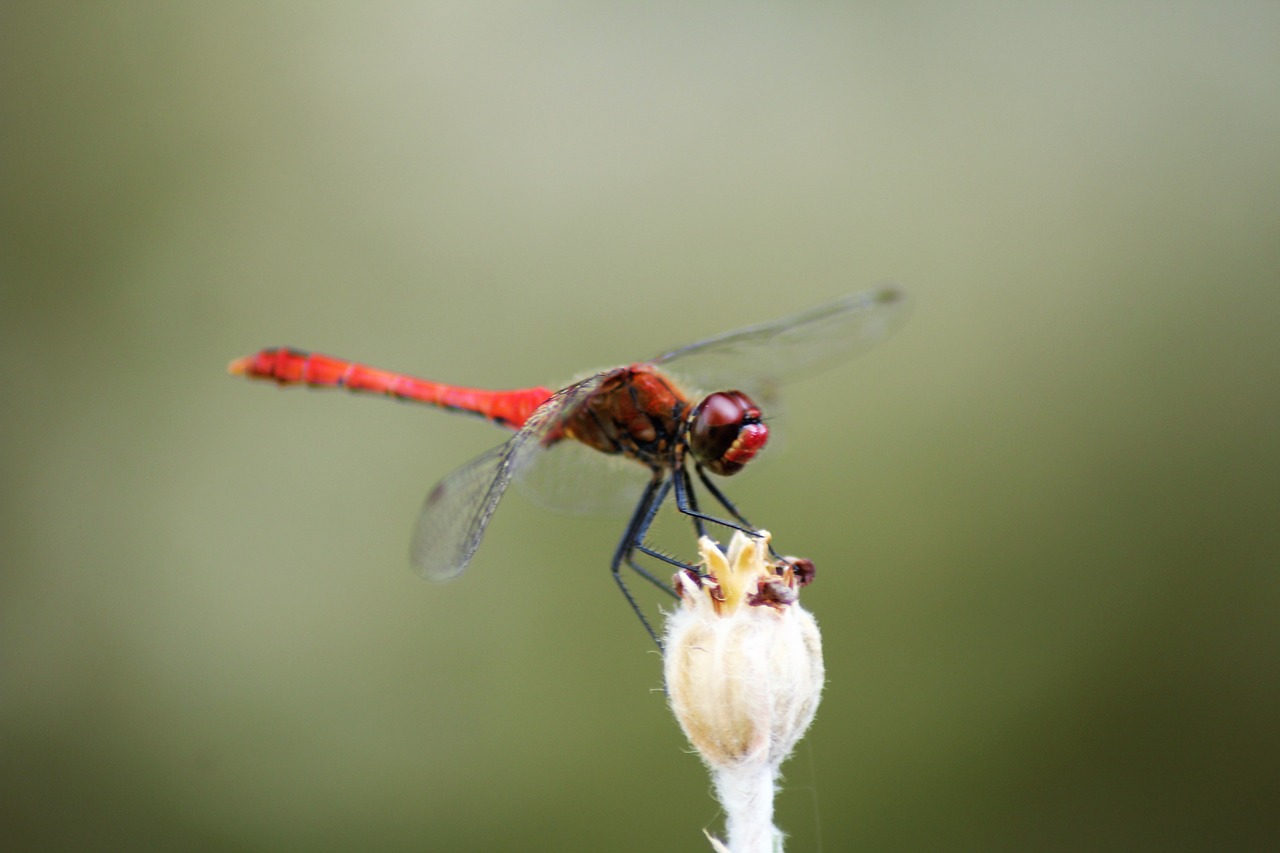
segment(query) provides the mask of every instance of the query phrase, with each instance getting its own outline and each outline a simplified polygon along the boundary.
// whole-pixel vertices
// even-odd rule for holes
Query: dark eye
[[[752,400],[740,391],[715,392],[705,398],[690,415],[688,433],[689,446],[695,458],[711,472],[720,475],[731,475],[742,469],[764,445],[768,436],[768,427],[761,422],[761,412]]]

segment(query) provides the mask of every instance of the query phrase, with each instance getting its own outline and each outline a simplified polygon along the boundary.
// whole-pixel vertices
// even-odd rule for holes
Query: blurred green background
[[[1280,11],[1276,3],[80,4],[14,2],[0,10],[3,205],[0,352],[4,359],[0,607],[0,847],[10,850],[707,850],[700,830],[720,824],[707,779],[663,705],[658,659],[606,573],[620,520],[557,516],[515,497],[504,503],[469,575],[444,588],[416,579],[404,557],[413,514],[434,480],[503,437],[489,425],[387,402],[256,386],[224,375],[226,361],[269,344],[292,344],[453,381],[500,388],[554,382],[894,279],[911,291],[914,312],[897,336],[856,361],[791,389],[786,446],[730,486],[742,508],[821,570],[805,599],[824,627],[829,685],[814,728],[789,765],[777,815],[795,850],[1259,850],[1280,844]]]

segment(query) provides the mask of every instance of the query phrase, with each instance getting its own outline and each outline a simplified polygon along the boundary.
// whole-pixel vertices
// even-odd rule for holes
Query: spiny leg
[[[653,521],[664,502],[671,488],[671,478],[663,476],[654,494],[642,496],[642,503],[648,504],[643,517],[633,516],[633,523],[638,519],[638,524],[629,525],[628,536],[632,546],[624,551],[624,560],[633,571],[675,599],[679,597],[673,588],[635,561],[633,551],[638,551],[663,561],[681,569],[689,568],[688,564],[674,558],[646,544],[645,540]]]
[[[756,528],[749,522],[729,499],[725,496],[708,476],[703,466],[698,464],[696,470],[700,481],[712,496],[740,523],[753,530]]]
[[[642,541],[671,487],[671,480],[660,470],[655,470],[651,481],[647,484],[615,552],[610,567],[614,580],[645,629],[661,649],[662,643],[620,574],[623,561],[639,575],[674,597],[676,593],[666,584],[634,561],[633,553],[637,548],[649,554],[652,550],[645,547]]]
[[[700,465],[696,466],[700,477],[714,497],[725,506],[737,521],[733,521],[704,513],[698,508],[695,490],[686,466],[681,464],[673,474],[677,507],[681,513],[691,518],[699,536],[705,536],[705,523],[711,523],[734,530],[739,530],[751,536],[759,536],[758,531],[749,524],[726,499],[707,479]]]
[[[738,521],[747,527],[745,531],[753,535],[758,535],[758,531],[712,481],[702,466],[697,464],[696,468],[699,479],[713,497]],[[784,559],[774,548],[772,542],[769,542],[769,549],[771,556],[778,560]]]

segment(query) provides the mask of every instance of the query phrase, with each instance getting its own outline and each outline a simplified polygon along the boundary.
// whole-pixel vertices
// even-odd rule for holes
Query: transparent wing
[[[537,457],[535,461],[514,480],[514,488],[523,497],[540,506],[562,513],[598,516],[621,516],[633,511],[650,476],[647,469],[633,460],[617,455],[609,455],[576,441],[564,441],[556,444]]]
[[[445,581],[454,578],[466,569],[479,546],[490,519],[512,478],[526,469],[541,452],[556,441],[558,428],[582,400],[597,387],[606,374],[598,374],[572,385],[556,394],[534,412],[522,429],[504,444],[478,457],[447,476],[435,486],[425,500],[416,520],[411,543],[410,560],[415,570],[430,581]]]
[[[884,285],[872,290],[849,296],[782,319],[723,334],[663,354],[650,361],[698,385],[702,391],[733,389],[744,391],[762,405],[771,406],[776,400],[780,382],[817,372],[861,352],[888,336],[904,318],[908,299],[897,286]]]
[[[411,546],[411,563],[415,570],[429,580],[438,581],[449,580],[464,571],[478,547],[489,519],[509,479],[504,471],[512,438],[506,443],[480,456],[445,477],[429,493],[416,519]]]

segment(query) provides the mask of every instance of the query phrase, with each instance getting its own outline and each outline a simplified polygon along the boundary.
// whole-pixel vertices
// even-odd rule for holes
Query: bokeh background
[[[406,568],[408,529],[435,479],[503,437],[489,425],[374,399],[271,389],[225,376],[227,360],[270,344],[291,344],[481,387],[552,383],[893,279],[911,291],[914,311],[899,333],[867,355],[791,389],[785,447],[730,485],[742,508],[821,569],[805,600],[825,629],[829,685],[815,726],[789,765],[777,815],[795,850],[1260,850],[1280,843],[1280,5],[1263,3],[78,4],[13,2],[0,11],[2,90],[0,657],[0,847],[9,850],[707,850],[701,831],[721,824],[706,778],[663,705],[659,660],[606,574],[619,520],[551,514],[516,497],[505,502],[470,573],[445,588],[424,583]]]

